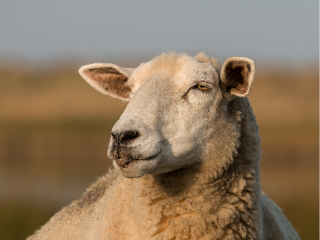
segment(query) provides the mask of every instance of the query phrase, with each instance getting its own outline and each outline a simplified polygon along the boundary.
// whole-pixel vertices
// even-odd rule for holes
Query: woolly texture
[[[88,189],[83,197],[64,208],[51,218],[49,222],[33,235],[28,240],[49,239],[129,239],[145,240],[192,239],[198,240],[233,239],[271,239],[275,240],[292,239],[299,239],[299,237],[279,208],[261,192],[259,179],[260,139],[255,117],[250,106],[248,98],[244,97],[236,97],[226,103],[225,99],[218,96],[219,101],[213,107],[215,111],[209,112],[207,118],[215,122],[207,127],[208,141],[201,143],[203,148],[196,150],[195,162],[173,171],[157,174],[146,174],[139,178],[125,178],[121,172],[121,168],[117,167],[101,178]],[[220,68],[217,60],[207,57],[202,53],[196,57],[199,62],[211,64],[215,69],[215,73],[220,74]]]

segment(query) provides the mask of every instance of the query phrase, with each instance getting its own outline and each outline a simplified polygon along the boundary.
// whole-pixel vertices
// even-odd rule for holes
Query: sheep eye
[[[204,91],[206,91],[210,89],[211,88],[201,83],[200,82],[197,86],[199,90]]]

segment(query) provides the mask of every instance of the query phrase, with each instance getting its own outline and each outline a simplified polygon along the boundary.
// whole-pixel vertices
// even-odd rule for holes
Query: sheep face
[[[228,65],[224,78],[224,83],[219,78],[219,68],[207,63],[201,62],[187,55],[176,55],[164,54],[134,69],[121,68],[112,64],[94,64],[85,66],[80,69],[80,74],[88,83],[103,93],[129,101],[127,107],[120,118],[112,129],[111,138],[108,150],[108,156],[113,159],[114,165],[124,176],[137,178],[147,174],[159,174],[175,170],[183,167],[202,162],[206,154],[207,144],[214,133],[212,127],[219,112],[225,110],[225,101],[229,101],[235,94],[230,91],[235,88],[226,90],[230,84],[226,82],[231,80],[227,77],[236,74],[232,71],[239,65]],[[245,94],[243,87],[235,86],[242,90],[241,94]],[[245,81],[246,88],[252,84]]]

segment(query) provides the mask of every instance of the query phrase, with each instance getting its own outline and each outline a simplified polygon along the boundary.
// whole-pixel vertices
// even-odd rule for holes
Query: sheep
[[[129,102],[125,110],[112,129],[108,155],[113,161],[113,169],[88,188],[82,197],[61,210],[52,217],[49,222],[28,239],[32,240],[45,239],[151,239],[155,240],[180,239],[299,239],[299,236],[277,206],[261,192],[259,163],[260,155],[260,140],[258,127],[247,96],[250,91],[255,72],[255,66],[253,60],[243,57],[231,57],[221,66],[218,60],[201,53],[193,57],[186,54],[164,53],[135,68],[123,68],[113,64],[92,64],[81,67],[78,72],[91,86],[104,94]]]

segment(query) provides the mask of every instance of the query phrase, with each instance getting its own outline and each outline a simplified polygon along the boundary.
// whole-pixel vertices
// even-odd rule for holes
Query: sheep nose
[[[140,136],[140,133],[137,131],[126,131],[124,132],[123,132],[116,134],[112,132],[111,135],[112,135],[114,139],[118,144],[123,143],[130,142],[128,141],[133,140]]]

